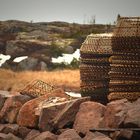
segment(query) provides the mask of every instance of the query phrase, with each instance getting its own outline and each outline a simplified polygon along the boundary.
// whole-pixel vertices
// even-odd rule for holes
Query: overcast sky
[[[117,15],[119,14],[123,16],[140,16],[140,0],[0,0],[0,20],[5,20],[14,19],[26,21],[29,21],[33,20],[34,22],[38,22],[42,21],[46,22],[51,21],[67,21],[65,22],[87,23],[94,15],[96,18],[96,23],[114,23],[112,22],[116,20]]]

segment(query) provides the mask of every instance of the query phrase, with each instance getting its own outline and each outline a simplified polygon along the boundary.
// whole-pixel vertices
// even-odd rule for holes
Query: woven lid
[[[80,49],[80,52],[83,54],[94,54],[98,55],[105,54],[112,54],[111,41],[112,34],[111,33],[109,34],[92,34],[88,35],[86,39],[82,45]]]
[[[123,37],[140,37],[140,17],[120,17],[117,22],[116,28],[114,30],[114,35],[112,36]]]

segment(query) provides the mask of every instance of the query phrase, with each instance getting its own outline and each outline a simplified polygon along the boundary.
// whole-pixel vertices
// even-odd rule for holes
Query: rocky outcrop
[[[17,96],[13,96],[7,99],[4,104],[0,112],[0,120],[3,122],[15,123],[17,118],[18,113],[23,104],[31,99],[29,96],[23,95],[15,95]]]
[[[73,24],[62,22],[32,23],[25,22],[21,21],[10,20],[8,21],[0,21],[0,53],[11,55],[11,63],[15,57],[26,56],[36,58],[40,61],[42,61],[46,63],[50,63],[52,56],[55,57],[60,56],[62,52],[63,53],[71,53],[75,51],[76,49],[80,48],[80,46],[84,39],[84,37],[91,33],[91,31],[101,33],[106,32],[106,25],[87,25]],[[9,67],[4,67],[6,68],[13,67],[9,63]],[[110,26],[111,28],[110,29],[112,30],[112,26]],[[51,65],[48,66],[51,67]]]
[[[4,91],[0,90],[0,111],[4,105],[5,102],[7,98],[14,96],[9,93],[11,92],[5,91]]]
[[[58,136],[58,140],[82,140],[82,138],[78,135],[74,129],[69,129],[63,132],[63,133]]]
[[[110,138],[106,135],[103,134],[99,132],[93,132],[95,133],[90,132],[89,131],[83,139],[84,140],[111,140],[111,138]]]
[[[74,121],[74,126],[73,128],[79,133],[86,134],[90,129],[95,128],[100,128],[100,125],[102,124],[100,124],[103,119],[105,111],[106,111],[106,107],[103,105],[99,103],[88,101],[90,102],[85,102],[80,105],[80,108],[76,116],[75,123]]]
[[[43,132],[37,136],[34,140],[57,140],[57,136],[54,134],[48,131],[44,132]]]
[[[39,126],[40,130],[44,131],[46,130],[51,131],[55,129],[61,129],[66,126],[72,126],[74,122],[75,118],[76,115],[79,109],[79,107],[81,103],[86,101],[90,99],[88,98],[78,98],[80,99],[76,99],[74,100],[68,101],[61,103],[60,102],[46,105],[42,106],[42,110],[40,114],[37,115],[41,116],[39,118]]]
[[[140,108],[139,110],[140,103],[140,99],[133,102],[131,102],[125,99],[113,101],[109,103],[105,106],[101,104],[96,102],[90,101],[88,97],[69,100],[68,96],[61,90],[56,90],[53,94],[49,94],[33,99],[26,95],[21,95],[18,93],[11,94],[11,93],[3,91],[0,92],[0,98],[3,103],[1,103],[0,118],[1,123],[0,126],[0,139],[7,140],[23,140],[43,140],[47,139],[54,140],[92,140],[119,140],[123,139],[130,140],[140,140]]]
[[[67,95],[62,92],[55,91],[49,94],[47,94],[38,98],[36,98],[32,100],[31,100],[23,105],[19,112],[19,114],[17,118],[17,122],[19,125],[33,128],[37,128],[38,126],[38,124],[39,116],[35,114],[37,108],[39,108],[39,105],[44,103],[45,102],[49,101],[49,98],[54,97],[62,97],[67,98]],[[28,117],[29,116],[31,117]]]

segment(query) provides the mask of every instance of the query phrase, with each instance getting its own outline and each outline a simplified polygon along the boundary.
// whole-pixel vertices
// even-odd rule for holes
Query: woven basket
[[[107,102],[107,98],[109,87],[108,89],[109,83],[109,77],[108,73],[110,69],[109,58],[112,54],[111,41],[112,34],[100,34],[95,35],[91,34],[92,35],[87,36],[86,40],[85,40],[80,49],[80,53],[81,59],[80,70],[81,88],[81,92],[82,96],[91,96],[92,100],[100,102],[105,103]]]
[[[112,54],[111,41],[112,34],[98,34],[94,35],[92,34],[88,36],[87,36],[86,40],[85,40],[80,49],[80,53],[83,54],[89,54],[104,55],[102,54],[106,55],[110,55]]]
[[[109,100],[115,100],[125,98],[129,100],[135,100],[140,97],[140,17],[120,17],[118,21],[115,30],[114,28],[114,33],[112,39],[112,44],[113,56],[110,57],[109,61],[111,64],[111,69],[109,73],[110,80],[109,87],[109,91],[111,92],[108,97]]]
[[[133,37],[137,38],[135,37],[140,37],[140,17],[120,17],[117,23],[117,25],[115,29],[114,30],[114,36],[117,37]]]
[[[30,82],[26,87],[19,92],[22,94],[27,95],[33,97],[39,97],[47,94],[52,92],[55,88],[51,85],[40,80],[35,80],[31,82]]]

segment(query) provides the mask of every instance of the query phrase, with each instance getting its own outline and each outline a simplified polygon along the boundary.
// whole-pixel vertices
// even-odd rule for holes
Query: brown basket
[[[125,98],[131,101],[138,100],[136,99],[140,98],[140,92],[111,92],[108,97],[109,101],[122,99]]]
[[[114,35],[112,36],[119,37],[130,37],[132,36],[136,37],[140,37],[140,17],[120,17],[118,21],[117,20],[117,25],[115,29],[114,30]]]
[[[53,86],[46,83],[40,80],[37,80],[30,82],[26,87],[19,92],[22,94],[23,94],[33,97],[38,97],[44,95],[48,93],[52,93],[50,92],[55,88]]]
[[[82,45],[80,49],[81,54],[94,54],[99,55],[108,54],[108,55],[112,54],[111,41],[112,34],[90,34],[92,35],[88,35],[86,39]]]

